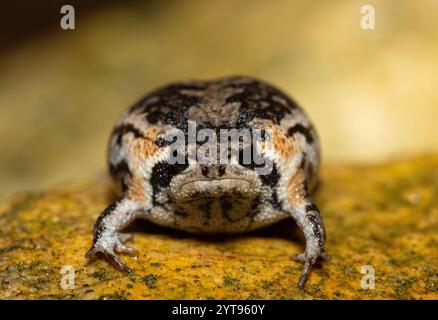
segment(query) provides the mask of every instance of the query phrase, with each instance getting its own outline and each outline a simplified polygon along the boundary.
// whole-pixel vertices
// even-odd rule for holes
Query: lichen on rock
[[[139,252],[138,258],[123,256],[123,260],[134,270],[130,275],[121,273],[103,261],[88,262],[83,256],[91,244],[93,224],[98,214],[113,198],[110,181],[103,178],[79,182],[69,182],[49,190],[21,193],[0,206],[0,299],[438,299],[438,157],[431,156],[379,166],[327,166],[322,169],[323,181],[315,197],[324,217],[328,236],[327,248],[333,259],[312,272],[304,291],[296,287],[302,265],[289,259],[292,254],[303,250],[303,240],[292,219],[256,232],[234,236],[212,237],[201,237],[155,226],[140,220],[129,228],[136,234],[132,244]],[[74,271],[74,280],[60,270],[69,265]],[[366,280],[374,270],[374,289]],[[65,281],[74,286],[65,287]]]

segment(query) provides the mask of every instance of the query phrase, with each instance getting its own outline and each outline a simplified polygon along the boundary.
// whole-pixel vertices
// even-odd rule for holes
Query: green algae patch
[[[327,249],[333,260],[313,270],[304,290],[299,290],[296,285],[301,271],[301,265],[290,260],[291,255],[303,250],[303,240],[292,219],[256,232],[228,237],[200,237],[156,226],[140,220],[129,229],[136,235],[131,244],[140,252],[137,258],[126,256],[121,257],[134,271],[130,274],[122,274],[102,260],[88,262],[84,256],[91,244],[93,224],[97,216],[114,197],[109,179],[98,178],[94,180],[66,183],[50,190],[18,194],[0,206],[0,299],[438,299],[438,156],[430,156],[379,166],[325,166],[322,172],[323,181],[315,197],[324,217],[327,231]]]

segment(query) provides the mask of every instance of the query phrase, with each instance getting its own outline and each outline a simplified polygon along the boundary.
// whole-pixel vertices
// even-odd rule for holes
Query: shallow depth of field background
[[[272,82],[294,97],[307,111],[319,132],[322,144],[324,163],[375,163],[417,155],[438,152],[438,1],[426,0],[420,1],[303,1],[274,0],[175,1],[98,1],[93,6],[83,1],[70,1],[76,7],[76,30],[62,31],[59,26],[61,4],[51,0],[44,5],[17,2],[2,6],[0,41],[0,199],[20,190],[45,188],[58,181],[86,178],[106,171],[106,144],[112,126],[123,110],[148,91],[169,81],[192,78],[211,78],[234,74],[252,75]],[[360,29],[360,6],[373,3],[376,10],[376,30]]]

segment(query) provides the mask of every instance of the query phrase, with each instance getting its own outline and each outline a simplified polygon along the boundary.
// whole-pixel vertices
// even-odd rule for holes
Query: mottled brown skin
[[[161,225],[190,232],[207,233],[234,233],[257,229],[292,216],[306,237],[306,248],[305,253],[294,255],[293,260],[304,262],[304,269],[298,284],[301,289],[304,285],[312,265],[319,260],[330,258],[324,249],[325,233],[322,217],[309,192],[316,184],[319,165],[319,146],[317,134],[305,113],[293,100],[270,84],[252,78],[236,76],[209,81],[194,81],[174,83],[150,93],[129,109],[117,124],[110,139],[109,154],[110,171],[116,182],[122,187],[123,197],[104,210],[97,220],[94,229],[93,246],[86,255],[91,258],[102,254],[122,270],[131,271],[121,261],[116,252],[135,254],[135,250],[123,244],[132,237],[119,232],[137,218],[143,218]],[[219,134],[220,129],[262,129],[270,133],[272,144],[262,140],[253,143],[267,160],[273,161],[273,168],[269,174],[259,174],[254,163],[242,164],[240,158],[232,156],[229,163],[206,164],[193,161],[183,164],[169,164],[171,149],[164,136],[169,128],[179,129],[187,135],[190,131],[189,121],[196,121],[196,130],[211,129]]]

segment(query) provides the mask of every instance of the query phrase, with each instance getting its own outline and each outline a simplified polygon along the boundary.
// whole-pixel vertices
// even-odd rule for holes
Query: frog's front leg
[[[306,241],[306,245],[305,252],[300,254],[294,254],[291,258],[295,261],[299,261],[304,263],[303,270],[298,285],[299,288],[303,288],[313,265],[319,260],[329,260],[330,256],[326,252],[324,247],[325,241],[325,230],[322,218],[316,205],[308,198],[305,203],[296,207],[292,215],[293,217],[304,234]]]
[[[289,212],[305,236],[306,242],[305,252],[300,254],[296,254],[292,256],[292,260],[303,262],[304,266],[300,279],[297,286],[302,289],[306,282],[312,267],[318,260],[329,260],[330,258],[324,247],[326,236],[323,220],[318,208],[314,203],[307,189],[306,177],[303,169],[298,169],[294,177],[289,185],[287,206],[289,207]]]
[[[132,238],[131,234],[120,233],[120,231],[127,226],[138,217],[145,214],[140,204],[132,199],[126,198],[122,198],[109,205],[99,216],[94,226],[93,237],[93,244],[90,250],[87,252],[86,257],[92,259],[99,256],[103,256],[116,266],[119,270],[127,272],[131,272],[131,269],[122,262],[116,252],[121,252],[136,256],[136,250],[133,248],[125,245],[124,243]]]

